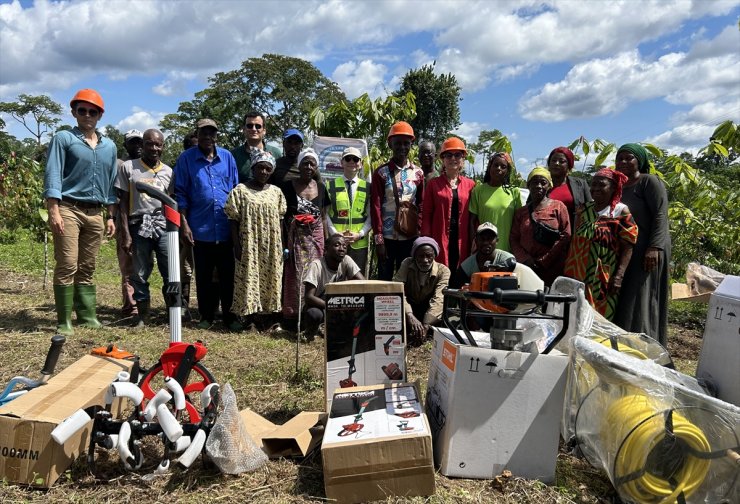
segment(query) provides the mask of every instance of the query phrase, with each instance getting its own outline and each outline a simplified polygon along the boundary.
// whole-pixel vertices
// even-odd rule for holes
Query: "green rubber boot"
[[[53,285],[55,302],[57,318],[57,333],[69,336],[74,334],[71,318],[73,307],[73,295],[74,289],[73,285]]]
[[[96,286],[92,285],[74,284],[74,306],[77,316],[78,325],[95,329],[101,328],[102,324],[98,320],[96,316]]]

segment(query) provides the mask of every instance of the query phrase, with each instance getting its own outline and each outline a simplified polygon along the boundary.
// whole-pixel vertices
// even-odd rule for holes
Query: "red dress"
[[[468,203],[471,191],[475,187],[475,183],[472,179],[459,175],[457,184],[458,208],[457,217],[459,261],[458,264],[449,265],[449,258],[450,246],[449,241],[452,218],[451,211],[453,203],[453,191],[446,176],[442,175],[429,180],[424,190],[424,200],[422,210],[422,220],[421,235],[434,238],[440,246],[440,252],[436,261],[445,265],[455,272],[461,262],[470,255],[471,238],[469,236],[469,224],[470,214],[468,210]]]

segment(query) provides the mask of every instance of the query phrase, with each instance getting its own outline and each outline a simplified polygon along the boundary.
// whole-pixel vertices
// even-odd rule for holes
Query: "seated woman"
[[[304,280],[305,300],[304,309],[305,323],[302,324],[310,335],[314,333],[325,318],[324,311],[326,307],[325,296],[325,286],[331,283],[349,280],[365,280],[359,267],[347,253],[347,244],[345,238],[342,234],[334,234],[326,240],[324,248],[324,256],[311,262],[306,269]]]
[[[571,229],[567,207],[560,201],[549,198],[547,194],[552,185],[550,172],[545,167],[537,167],[528,175],[527,186],[530,192],[527,205],[516,211],[510,237],[512,250],[518,262],[529,266],[549,286],[557,277],[562,275],[571,237]]]
[[[575,230],[566,264],[564,274],[569,277],[584,282],[586,290],[586,298],[596,311],[609,320],[613,318],[625,271],[630,261],[633,247],[637,240],[638,231],[637,226],[627,206],[620,202],[622,194],[622,188],[626,178],[622,173],[604,167],[596,173],[591,183],[591,195],[593,200],[582,205],[577,212]]]
[[[411,250],[411,257],[404,259],[399,269],[393,277],[393,281],[404,283],[405,299],[405,304],[404,308],[408,326],[408,339],[410,344],[421,344],[432,326],[439,323],[442,317],[443,303],[442,290],[447,287],[450,279],[450,271],[448,267],[435,261],[439,251],[439,246],[433,238],[427,237],[420,237],[415,240]]]

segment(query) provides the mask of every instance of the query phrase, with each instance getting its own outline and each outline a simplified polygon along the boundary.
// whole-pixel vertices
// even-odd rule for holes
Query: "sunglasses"
[[[442,153],[442,158],[448,158],[461,159],[465,157],[464,153],[460,152],[455,152],[453,153],[447,152],[443,154]]]
[[[360,160],[360,158],[353,156],[347,156],[343,158],[343,159],[349,162],[358,163]]]
[[[246,129],[250,129],[261,130],[263,127],[263,125],[256,123],[248,123],[244,125]]]
[[[76,113],[81,116],[97,117],[99,114],[99,110],[97,109],[90,109],[82,107],[78,107],[76,110]]]

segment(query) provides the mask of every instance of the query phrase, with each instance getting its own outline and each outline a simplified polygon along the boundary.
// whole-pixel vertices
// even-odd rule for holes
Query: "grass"
[[[98,463],[105,480],[98,481],[88,474],[82,458],[47,492],[0,482],[0,502],[94,502],[129,501],[158,502],[197,502],[221,500],[239,502],[286,503],[321,502],[325,500],[320,452],[316,451],[304,460],[273,460],[257,471],[236,477],[222,475],[215,470],[198,466],[187,472],[176,470],[166,477],[147,482],[141,477],[153,471],[158,452],[148,453],[149,466],[137,473],[126,473],[119,467],[116,456]],[[230,382],[235,392],[241,409],[249,407],[276,423],[282,423],[300,411],[323,410],[323,339],[304,343],[299,346],[299,369],[295,367],[296,345],[294,336],[286,331],[269,335],[256,332],[233,334],[219,329],[204,331],[187,326],[183,333],[186,340],[203,340],[210,348],[204,363],[221,383]],[[55,323],[53,293],[50,285],[43,290],[43,245],[21,237],[16,243],[0,245],[0,345],[1,349],[0,385],[16,374],[38,376]],[[614,500],[615,492],[603,472],[561,450],[557,460],[556,481],[552,486],[514,476],[485,480],[462,480],[436,475],[437,490],[435,496],[407,500],[391,498],[387,502],[441,503],[446,502],[527,503],[594,503]],[[64,348],[58,369],[66,367],[95,347],[114,342],[121,348],[137,353],[145,365],[155,362],[167,343],[169,335],[158,287],[158,273],[153,273],[153,309],[157,324],[142,330],[132,330],[119,321],[120,289],[114,242],[107,242],[101,248],[96,275],[99,293],[99,317],[106,327],[102,330],[77,329]],[[418,380],[425,389],[431,345],[427,343],[408,352],[408,374],[411,381]],[[697,330],[671,325],[671,337],[679,348],[685,348],[684,341],[697,340]],[[672,309],[673,319],[690,320],[684,309]],[[697,357],[687,354],[681,359],[690,367]]]

